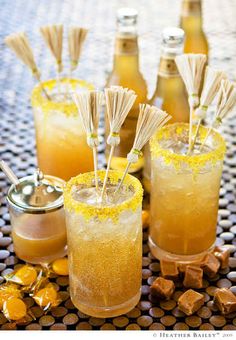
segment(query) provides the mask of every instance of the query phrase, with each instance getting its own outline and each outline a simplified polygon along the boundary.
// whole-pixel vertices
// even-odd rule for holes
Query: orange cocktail
[[[114,200],[114,192],[118,181],[123,176],[121,172],[109,171],[109,182],[103,203],[98,198],[94,185],[94,173],[81,174],[67,183],[64,193],[64,200],[66,215],[70,285],[71,298],[75,306],[84,313],[97,317],[113,317],[130,311],[139,302],[141,291],[142,249],[142,227],[141,218],[142,188],[140,182],[134,177],[127,175],[117,200]],[[104,179],[105,171],[98,171],[99,179]]]
[[[206,146],[200,151],[200,143],[206,134],[207,129],[201,126],[200,137],[192,155],[185,155],[188,148],[188,124],[180,123],[176,123],[162,128],[151,141],[152,167],[151,210],[150,247],[153,253],[156,257],[174,259],[181,261],[189,261],[199,259],[205,255],[214,245],[216,237],[216,229],[220,183],[222,171],[222,165],[225,152],[225,143],[220,134],[214,131],[208,141]]]
[[[34,113],[36,133],[37,155],[39,168],[46,174],[56,176],[66,180],[80,173],[84,173],[93,169],[93,160],[91,148],[89,148],[86,142],[86,138],[77,109],[71,98],[70,91],[83,91],[89,89],[93,89],[93,86],[81,80],[68,79],[64,79],[60,81],[59,92],[55,90],[58,86],[56,80],[52,80],[44,82],[44,86],[53,100],[47,100],[43,94],[40,85],[36,86],[32,93],[32,104]]]

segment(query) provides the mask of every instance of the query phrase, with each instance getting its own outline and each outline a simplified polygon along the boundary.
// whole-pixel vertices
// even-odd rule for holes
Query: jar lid
[[[47,212],[59,209],[63,206],[63,186],[65,182],[61,179],[53,176],[45,175],[38,169],[33,175],[21,178],[19,181],[19,184],[11,186],[9,190],[7,198],[9,203],[15,207],[23,211],[30,213],[34,213],[38,214]]]

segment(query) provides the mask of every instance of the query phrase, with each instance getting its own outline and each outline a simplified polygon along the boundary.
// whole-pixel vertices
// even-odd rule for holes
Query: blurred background
[[[164,27],[179,25],[181,0],[58,0],[17,0],[13,1],[1,0],[0,22],[1,28],[1,41],[0,68],[6,72],[1,72],[1,89],[6,88],[4,84],[5,76],[11,75],[11,89],[16,88],[19,80],[24,79],[24,84],[31,82],[30,74],[4,45],[3,40],[5,36],[13,32],[26,31],[34,48],[36,57],[45,78],[49,76],[50,71],[54,71],[54,65],[49,51],[45,46],[39,32],[39,26],[47,24],[60,23],[65,24],[65,29],[71,25],[85,26],[90,29],[82,55],[77,74],[94,83],[99,87],[103,86],[105,82],[105,71],[111,70],[114,38],[116,27],[116,12],[118,8],[125,6],[134,7],[139,11],[138,25],[140,37],[139,41],[140,49],[141,67],[149,86],[149,94],[154,90],[160,53],[161,32]],[[210,60],[211,64],[225,69],[235,77],[234,61],[236,57],[236,27],[235,23],[236,7],[236,0],[204,0],[203,7],[204,29],[207,35],[210,46]],[[30,90],[33,82],[28,84]],[[67,58],[66,52],[63,59]]]
[[[29,71],[4,44],[4,37],[14,32],[25,31],[28,35],[34,50],[35,55],[44,79],[54,76],[54,62],[39,33],[39,26],[47,24],[60,23],[65,24],[65,30],[72,25],[84,26],[90,29],[89,34],[82,52],[79,66],[74,75],[93,83],[98,89],[103,87],[108,73],[112,67],[116,21],[116,10],[123,6],[135,7],[139,12],[138,24],[141,70],[148,84],[149,98],[155,89],[158,65],[160,57],[161,31],[167,26],[179,25],[181,0],[111,0],[107,1],[101,0],[18,0],[12,1],[0,0],[0,42],[1,46],[0,53],[0,126],[1,138],[0,151],[5,160],[9,159],[13,167],[27,167],[28,161],[28,173],[35,162],[33,118],[30,103],[30,93],[34,85],[34,81]],[[235,67],[236,53],[236,27],[235,23],[236,5],[236,0],[204,0],[203,5],[203,14],[204,28],[210,46],[209,59],[211,65],[225,70],[233,81],[236,75]],[[63,57],[65,64],[65,75],[67,70],[67,41],[65,41],[65,52]],[[27,158],[25,153],[29,153],[34,157]],[[16,136],[14,132],[16,128],[18,132]],[[17,155],[15,160],[11,155]],[[21,165],[24,159],[26,164]]]

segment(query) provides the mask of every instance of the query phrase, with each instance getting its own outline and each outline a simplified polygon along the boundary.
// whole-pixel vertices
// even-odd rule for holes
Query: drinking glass
[[[187,156],[188,142],[188,131],[189,125],[185,123],[177,123],[168,125],[159,130],[151,141],[152,166],[151,189],[151,219],[149,243],[153,254],[160,259],[161,258],[183,262],[189,262],[201,259],[205,254],[211,250],[214,245],[216,238],[216,231],[219,193],[223,161],[225,153],[225,143],[223,138],[218,132],[213,131],[205,146],[201,149],[200,145],[207,133],[207,128],[202,126],[200,129],[200,135],[194,152]]]
[[[141,220],[142,202],[142,187],[139,181],[130,175],[126,176],[123,186],[118,194],[114,194],[117,185],[122,176],[122,172],[110,171],[105,197],[103,201],[99,201],[99,195],[96,191],[94,181],[94,173],[90,172],[73,178],[67,183],[64,193],[64,200],[66,215],[68,246],[70,289],[71,298],[75,306],[84,313],[97,317],[113,317],[129,311],[139,302],[141,291],[142,247],[142,224]],[[105,171],[99,171],[100,189],[105,175]]]

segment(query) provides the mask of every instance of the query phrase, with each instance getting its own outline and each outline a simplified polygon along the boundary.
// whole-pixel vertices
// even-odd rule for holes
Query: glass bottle
[[[173,117],[168,123],[181,122],[188,122],[189,116],[189,108],[186,90],[177,68],[175,61],[175,57],[183,52],[184,32],[182,29],[174,27],[170,27],[163,30],[162,35],[162,48],[160,61],[155,92],[150,100],[150,104],[156,106],[169,113]],[[143,174],[143,183],[147,192],[150,192],[150,174],[151,170],[150,159],[150,152],[149,145],[147,144],[144,151],[145,157],[145,164]]]
[[[126,166],[127,162],[126,156],[132,146],[135,133],[137,119],[139,111],[139,103],[145,103],[147,99],[147,85],[139,69],[139,54],[137,28],[137,10],[130,8],[120,8],[117,13],[117,31],[115,43],[115,49],[113,65],[113,69],[108,78],[106,86],[116,85],[128,88],[134,90],[137,95],[136,101],[133,107],[129,113],[121,129],[120,133],[121,141],[119,146],[115,148],[115,153],[111,163],[111,168],[117,170],[124,170]],[[140,158],[138,163],[130,167],[130,172],[135,172],[141,169],[143,165],[143,158]],[[109,126],[107,121],[106,124],[106,135],[109,135]],[[106,151],[106,157],[110,153],[108,148]]]
[[[185,31],[186,39],[185,37],[184,53],[202,53],[208,55],[209,49],[207,38],[203,30],[202,15],[202,0],[182,0],[182,4],[181,17],[180,27]]]

